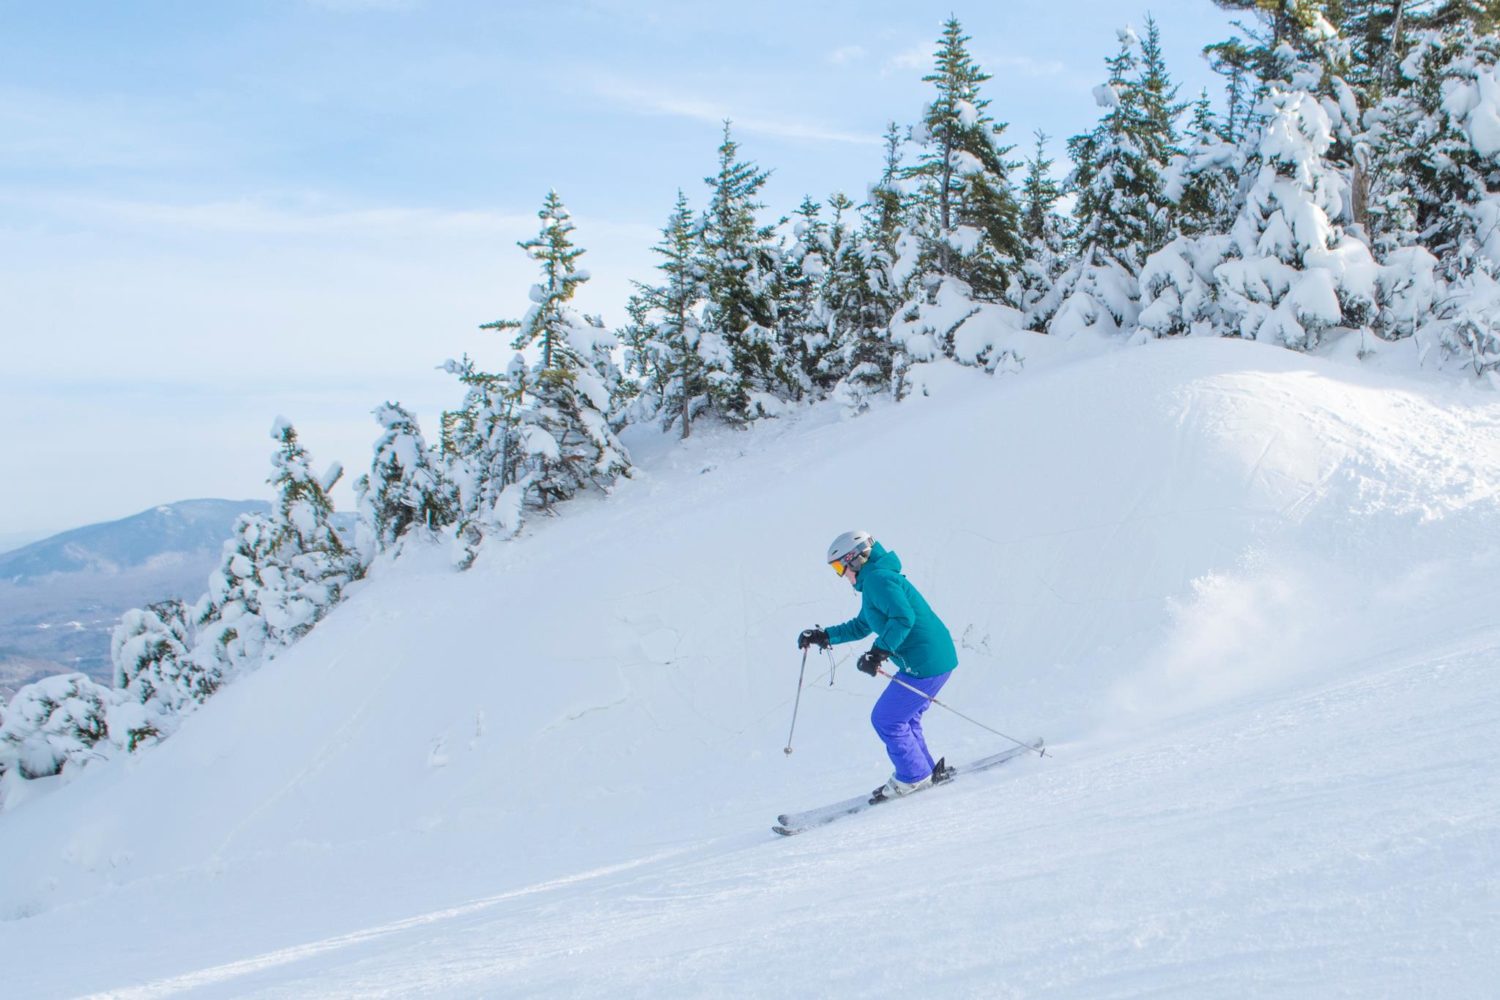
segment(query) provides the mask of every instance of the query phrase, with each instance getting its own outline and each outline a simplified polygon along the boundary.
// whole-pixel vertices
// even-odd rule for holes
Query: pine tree
[[[347,547],[332,525],[333,505],[328,495],[343,472],[336,463],[321,478],[312,472],[309,457],[290,422],[278,417],[270,433],[277,444],[270,481],[277,495],[271,516],[242,514],[226,547],[219,568],[210,578],[208,591],[194,610],[198,630],[189,657],[201,687],[211,691],[236,673],[249,668],[305,635],[342,600],[344,588],[364,572],[356,553]]]
[[[579,286],[590,276],[575,264],[584,251],[571,242],[574,225],[556,192],[549,192],[539,213],[542,224],[539,236],[519,244],[542,268],[542,281],[531,289],[532,308],[521,321],[503,320],[482,325],[482,329],[517,330],[512,348],[539,352],[529,374],[514,387],[522,405],[511,412],[518,425],[506,446],[521,449],[525,471],[520,478],[528,504],[547,511],[587,488],[607,489],[629,470],[628,454],[618,440],[607,417],[614,408],[620,375],[608,358],[616,339],[599,325],[579,315],[569,304]]]
[[[906,201],[901,189],[903,139],[895,122],[886,129],[882,174],[860,209],[860,226],[846,230],[843,221],[852,206],[842,194],[829,200],[836,214],[830,237],[831,261],[825,294],[834,327],[835,359],[831,372],[840,376],[831,394],[852,412],[863,412],[877,394],[894,390],[904,374],[905,356],[897,349],[890,332],[890,323],[903,298],[903,284],[897,274],[898,247],[906,221]]]
[[[919,270],[933,277],[922,280],[929,291],[945,276],[961,280],[976,301],[997,302],[1003,299],[1023,253],[1018,237],[1018,209],[1007,177],[1014,164],[1005,159],[1012,147],[999,144],[1007,126],[988,114],[989,101],[980,95],[980,86],[991,78],[973,61],[959,20],[951,17],[944,25],[933,71],[923,78],[937,93],[926,109],[918,137],[921,150],[916,163],[904,172],[905,179],[915,182],[914,204],[919,240]]]
[[[651,305],[644,284],[634,281],[635,289],[628,298],[626,304],[627,323],[617,331],[623,350],[624,369],[630,398],[628,424],[652,423],[660,416],[660,406],[667,387],[668,377],[662,366],[660,345],[656,338],[657,331],[651,321]]]
[[[1164,194],[1173,203],[1172,220],[1175,234],[1190,237],[1227,231],[1234,218],[1237,182],[1244,165],[1244,156],[1236,146],[1226,138],[1227,132],[1214,113],[1205,90],[1192,106],[1192,119],[1186,131],[1184,149],[1172,159],[1164,178]]]
[[[776,400],[794,392],[795,381],[776,335],[779,260],[775,244],[775,226],[760,224],[757,213],[765,206],[757,199],[770,174],[739,158],[738,146],[731,137],[731,123],[725,122],[716,175],[704,179],[712,194],[701,227],[701,270],[705,303],[699,325],[707,345],[723,344],[730,356],[723,375],[708,381],[710,411],[730,423],[741,424],[777,410]]]
[[[274,472],[270,482],[277,492],[276,510],[271,522],[272,538],[267,560],[260,568],[264,588],[261,613],[267,624],[267,639],[273,647],[285,647],[303,636],[341,601],[343,588],[363,574],[358,555],[347,547],[332,524],[333,505],[329,495],[342,474],[342,468],[336,464],[321,477],[312,472],[309,453],[301,446],[292,423],[280,418],[271,432],[280,445],[273,459]]]
[[[838,379],[829,380],[825,368],[834,347],[825,293],[829,264],[833,254],[829,227],[822,217],[823,206],[806,195],[794,216],[790,243],[781,253],[778,316],[778,338],[795,398],[826,389]]]
[[[863,210],[862,239],[874,249],[895,262],[898,240],[907,223],[908,203],[900,185],[905,174],[903,165],[902,148],[906,140],[897,124],[890,121],[883,136],[883,167],[880,179],[871,188]]]
[[[241,669],[258,664],[267,646],[269,630],[265,618],[266,569],[271,565],[277,533],[270,518],[257,513],[240,515],[224,548],[219,567],[210,575],[207,591],[194,608],[195,640],[190,656],[192,669],[211,690],[220,686]]]
[[[634,363],[649,374],[638,406],[651,419],[660,420],[664,430],[679,425],[681,438],[689,438],[696,418],[711,407],[711,387],[730,378],[728,370],[733,364],[729,349],[717,335],[703,330],[699,313],[705,296],[700,223],[683,193],[679,190],[674,209],[653,252],[660,256],[658,284],[636,282],[640,335]]]
[[[355,490],[362,524],[370,532],[376,550],[390,549],[413,525],[434,531],[453,524],[458,518],[458,499],[456,490],[437,458],[427,446],[415,416],[395,402],[376,407],[373,415],[384,430],[375,444],[371,471],[356,481]]]
[[[1478,11],[1443,12],[1452,18],[1448,27],[1421,32],[1400,69],[1402,79],[1394,94],[1372,111],[1377,161],[1390,174],[1375,186],[1374,211],[1384,245],[1394,244],[1404,252],[1417,247],[1433,258],[1445,284],[1437,298],[1441,304],[1431,326],[1446,352],[1480,374],[1500,370],[1500,184],[1500,38],[1474,30],[1481,21]],[[1427,258],[1419,254],[1411,264],[1413,289],[1419,305],[1428,292],[1425,283]],[[1385,310],[1398,316],[1416,311],[1399,305]]]
[[[189,655],[193,640],[188,608],[181,601],[167,600],[126,612],[113,633],[111,650],[114,669],[114,687],[139,708],[138,717],[127,723],[117,715],[110,728],[130,752],[170,734],[175,728],[178,717],[193,710],[216,691],[222,678],[205,674]]]
[[[1076,194],[1075,214],[1078,257],[1035,310],[1053,335],[1072,336],[1086,330],[1108,335],[1133,328],[1138,315],[1139,277],[1146,258],[1165,243],[1169,230],[1170,202],[1162,176],[1175,149],[1175,120],[1181,109],[1162,63],[1157,28],[1151,21],[1145,41],[1131,28],[1119,30],[1120,49],[1105,62],[1109,73],[1106,83],[1095,89],[1095,98],[1105,114],[1093,131],[1073,138],[1068,145],[1075,166],[1068,185]]]
[[[79,673],[53,675],[22,687],[12,698],[0,726],[0,776],[13,772],[26,779],[48,777],[106,756],[111,748],[109,718],[122,696]]]
[[[486,536],[512,537],[522,526],[526,449],[522,434],[527,365],[524,356],[516,353],[505,373],[482,372],[470,357],[445,362],[444,369],[457,377],[466,389],[461,409],[445,412],[441,449],[449,478],[455,483],[458,507],[455,536],[458,547],[455,563],[460,570],[470,568]]]
[[[1318,346],[1326,329],[1337,326],[1357,328],[1372,321],[1376,295],[1377,269],[1368,247],[1335,221],[1346,216],[1350,193],[1347,178],[1325,158],[1334,141],[1334,124],[1316,97],[1305,90],[1273,90],[1266,103],[1266,123],[1250,168],[1253,181],[1231,232],[1226,259],[1214,268],[1216,296],[1229,326],[1241,337],[1279,342],[1300,350]]]
[[[1038,308],[1046,299],[1065,268],[1066,248],[1066,224],[1055,208],[1062,195],[1062,186],[1052,175],[1053,161],[1046,156],[1047,135],[1039,129],[1035,134],[1036,143],[1033,155],[1025,164],[1027,172],[1021,190],[1021,234],[1026,256],[1018,275],[1014,303],[1025,314],[1027,327],[1038,326]]]

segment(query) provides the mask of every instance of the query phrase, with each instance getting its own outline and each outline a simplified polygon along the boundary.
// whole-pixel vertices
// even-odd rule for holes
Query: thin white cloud
[[[1066,64],[1057,60],[1039,59],[1023,55],[1002,55],[980,63],[993,74],[1006,70],[1013,71],[1027,77],[1042,78],[1058,76],[1067,70]]]
[[[138,200],[0,193],[0,203],[100,226],[122,225],[149,231],[196,231],[247,235],[334,236],[388,234],[463,234],[506,237],[535,228],[538,223],[534,215],[483,211],[396,207],[340,208],[314,204],[298,205],[274,204],[246,199],[174,203]]]
[[[707,122],[720,123],[728,118],[737,131],[797,140],[879,146],[880,138],[874,135],[849,132],[794,118],[772,117],[748,113],[727,103],[701,98],[683,97],[617,81],[601,81],[596,89],[598,94],[639,113],[674,116]]]
[[[211,142],[209,131],[184,124],[171,111],[145,103],[109,97],[66,97],[15,88],[0,88],[0,165],[48,170],[108,168],[157,169],[207,162],[213,155],[205,150]]]
[[[861,45],[851,45],[838,48],[830,52],[826,57],[826,61],[834,65],[841,66],[850,64],[864,59],[868,53]]]
[[[900,71],[925,70],[931,65],[933,57],[933,43],[925,41],[916,44],[888,58],[882,70],[887,74]]]

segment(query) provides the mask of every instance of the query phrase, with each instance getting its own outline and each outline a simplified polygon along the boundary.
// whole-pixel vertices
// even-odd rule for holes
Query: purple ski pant
[[[920,719],[931,703],[929,698],[936,696],[952,674],[950,672],[930,677],[917,677],[897,673],[900,680],[926,694],[926,698],[892,680],[876,702],[871,714],[871,724],[884,742],[898,779],[907,782],[920,781],[932,773],[934,761],[926,745]]]

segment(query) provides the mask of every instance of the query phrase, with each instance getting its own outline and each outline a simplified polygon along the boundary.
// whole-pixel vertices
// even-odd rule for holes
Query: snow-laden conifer
[[[1105,62],[1110,75],[1093,93],[1104,114],[1096,128],[1069,141],[1074,167],[1068,186],[1075,194],[1077,257],[1035,309],[1038,319],[1044,319],[1049,333],[1070,338],[1084,331],[1106,335],[1133,329],[1139,312],[1139,277],[1146,258],[1166,242],[1171,208],[1163,177],[1175,149],[1175,121],[1180,109],[1162,61],[1156,24],[1150,21],[1145,41],[1131,27],[1118,30],[1119,50]]]
[[[1351,193],[1346,176],[1325,158],[1334,141],[1334,126],[1323,105],[1309,90],[1273,90],[1266,101],[1263,130],[1250,169],[1253,180],[1229,236],[1225,258],[1214,269],[1215,292],[1226,327],[1245,338],[1278,342],[1297,349],[1315,348],[1332,326],[1358,328],[1372,321],[1376,305],[1378,270],[1368,246],[1334,220],[1349,218]]]
[[[629,360],[646,379],[643,386],[644,408],[652,419],[659,419],[664,427],[679,426],[681,438],[689,437],[696,417],[711,406],[711,387],[728,379],[733,360],[727,346],[717,332],[704,330],[699,317],[705,293],[700,237],[700,224],[680,189],[674,209],[653,251],[660,256],[656,283],[636,283],[640,334]]]
[[[725,121],[716,174],[704,179],[710,190],[710,201],[701,223],[700,235],[703,306],[700,319],[701,347],[713,354],[721,343],[730,357],[722,372],[709,379],[707,399],[712,414],[737,425],[780,411],[781,401],[794,392],[796,381],[778,335],[778,287],[780,264],[774,225],[760,222],[760,193],[770,174],[741,159],[729,122]]]
[[[459,515],[457,491],[438,456],[428,447],[415,416],[398,404],[388,402],[372,411],[383,432],[376,442],[370,472],[356,480],[355,489],[362,528],[368,532],[377,551],[389,549],[413,526],[436,531],[454,523]]]
[[[218,569],[210,576],[208,591],[195,609],[197,628],[190,657],[200,676],[199,683],[209,690],[305,635],[342,600],[344,588],[363,573],[360,559],[333,527],[330,493],[343,471],[336,463],[322,477],[313,473],[308,455],[289,420],[277,418],[271,435],[277,444],[270,481],[277,494],[271,515],[245,514],[238,519]]]
[[[502,471],[514,479],[500,487],[519,486],[525,504],[544,511],[588,488],[607,489],[630,470],[628,455],[610,423],[622,375],[610,356],[618,340],[598,322],[582,316],[570,305],[577,288],[590,276],[575,264],[584,251],[573,244],[571,217],[555,192],[549,192],[539,213],[542,225],[538,236],[519,244],[541,266],[542,280],[531,289],[532,307],[521,320],[503,320],[483,325],[483,329],[516,330],[513,347],[536,355],[527,372],[512,372],[504,389],[516,405],[507,414],[514,422],[500,451],[516,462]]]
[[[111,653],[114,670],[114,687],[140,708],[140,717],[122,734],[127,749],[132,751],[175,730],[177,717],[193,710],[216,691],[223,678],[205,671],[202,665],[189,655],[194,641],[189,609],[181,601],[167,600],[126,612],[113,632]]]
[[[11,700],[0,723],[0,778],[13,772],[25,780],[51,776],[69,768],[85,765],[89,760],[107,757],[111,751],[109,717],[113,706],[121,700],[118,693],[94,682],[82,673],[53,675],[22,687]]]
[[[836,213],[830,236],[830,266],[824,293],[832,316],[836,354],[832,362],[840,377],[831,394],[854,413],[866,409],[873,396],[898,389],[907,361],[890,334],[890,323],[902,301],[903,285],[897,273],[899,245],[906,222],[907,203],[901,187],[903,138],[895,122],[889,124],[884,136],[884,157],[881,178],[871,186],[860,213],[858,228],[845,224],[850,206],[841,194],[829,200]]]
[[[807,195],[792,218],[790,238],[780,253],[780,269],[778,315],[778,338],[793,399],[800,399],[809,395],[820,396],[838,379],[829,377],[829,365],[836,347],[831,330],[833,321],[826,293],[832,259],[835,253],[829,223],[823,219],[823,206]],[[845,236],[841,226],[840,240]]]
[[[1014,285],[1013,302],[1025,315],[1028,328],[1038,328],[1040,317],[1038,311],[1067,265],[1067,222],[1055,209],[1062,194],[1062,186],[1052,174],[1053,161],[1046,155],[1047,135],[1038,129],[1033,155],[1025,162],[1026,172],[1021,189],[1020,225],[1025,256]]]
[[[909,365],[944,357],[991,370],[1013,363],[1013,352],[999,344],[1006,333],[1022,328],[1022,313],[1007,304],[1023,256],[1018,227],[1019,212],[1008,174],[1017,165],[1005,159],[1012,148],[1000,142],[1007,126],[993,118],[980,86],[991,78],[975,62],[957,18],[944,23],[933,71],[923,78],[936,92],[911,136],[917,148],[914,162],[901,171],[906,190],[903,231],[897,242],[893,279],[903,291],[903,299],[889,327],[897,347],[898,395],[904,393]]]

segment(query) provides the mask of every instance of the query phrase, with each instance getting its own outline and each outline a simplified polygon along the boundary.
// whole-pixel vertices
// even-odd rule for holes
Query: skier
[[[875,791],[876,798],[905,795],[930,785],[935,778],[935,763],[925,743],[920,719],[957,665],[957,652],[949,631],[914,586],[902,575],[899,557],[861,530],[841,533],[828,548],[827,561],[837,574],[845,578],[862,597],[860,611],[853,619],[828,629],[814,628],[802,631],[797,639],[799,650],[815,645],[825,649],[876,633],[875,644],[858,658],[857,669],[874,677],[887,658],[897,665],[902,680],[928,697],[923,697],[893,679],[874,705],[870,721],[884,743],[895,770],[885,785]]]

